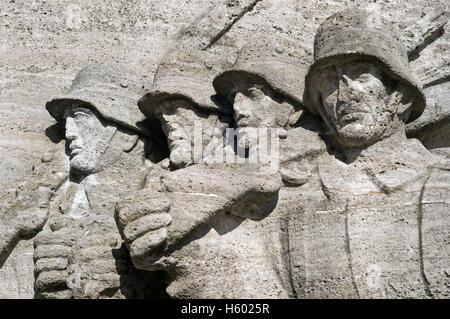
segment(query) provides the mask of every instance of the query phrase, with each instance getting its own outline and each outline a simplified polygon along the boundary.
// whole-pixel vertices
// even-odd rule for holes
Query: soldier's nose
[[[349,101],[355,98],[357,89],[353,80],[348,77],[347,75],[343,74],[341,75],[339,82],[339,100],[344,101]]]
[[[354,82],[351,78],[344,74],[342,74],[342,75],[339,82],[340,91],[346,91],[344,90],[353,91],[355,87],[355,83]]]
[[[246,105],[249,101],[248,102],[249,98],[248,97],[241,93],[237,93],[235,99],[234,103],[234,107],[235,113],[238,118],[246,116],[248,112],[246,112]]]
[[[347,75],[343,74],[342,73],[342,77],[341,80],[345,86],[352,86],[353,82]]]
[[[78,138],[78,130],[74,120],[70,117],[67,117],[66,120],[65,131],[65,135],[66,139],[71,140]]]

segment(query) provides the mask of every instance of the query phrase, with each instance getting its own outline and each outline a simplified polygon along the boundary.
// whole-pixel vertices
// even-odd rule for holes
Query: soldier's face
[[[381,70],[371,63],[352,62],[328,67],[320,74],[315,83],[319,90],[322,106],[319,111],[323,119],[341,144],[350,147],[360,147],[379,140],[393,117],[394,111],[388,109],[390,89],[385,76]]]
[[[246,89],[240,90],[235,94],[233,104],[235,120],[237,127],[253,127],[282,128],[288,123],[290,112],[294,109],[291,105],[285,102],[276,101],[271,95],[269,90],[265,88],[260,88],[254,86]]]
[[[217,114],[208,114],[205,112],[201,112],[196,109],[191,102],[183,100],[172,100],[161,103],[155,113],[155,114],[161,122],[163,130],[167,138],[170,152],[170,161],[173,166],[179,168],[185,167],[193,163],[193,156],[194,142],[203,147],[216,136],[222,134],[225,128],[223,123],[221,123]],[[199,132],[198,136],[193,134],[195,129]],[[196,137],[202,137],[197,141],[193,140]]]
[[[65,113],[65,134],[71,167],[77,171],[85,174],[94,173],[100,157],[99,147],[105,128],[97,117],[89,109],[75,106],[74,107],[67,109]]]

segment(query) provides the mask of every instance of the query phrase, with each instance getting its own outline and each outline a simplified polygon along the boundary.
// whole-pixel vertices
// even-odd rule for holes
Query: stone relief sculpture
[[[427,97],[427,106],[420,118],[406,125],[407,136],[411,138],[416,138],[420,140],[428,150],[434,153],[438,153],[448,157],[449,151],[449,140],[447,137],[449,132],[450,122],[449,109],[446,107],[448,98],[449,60],[448,50],[449,46],[448,36],[446,30],[448,29],[449,13],[446,6],[439,6],[430,13],[426,14],[417,21],[404,29],[403,36],[411,63],[414,67],[415,74],[419,77],[424,89],[424,92]]]
[[[435,257],[424,254],[424,246],[442,245],[445,230],[423,214],[430,207],[444,218],[448,208],[432,207],[446,203],[445,186],[438,186],[446,174],[447,161],[430,153],[416,141],[409,141],[405,135],[405,124],[421,115],[425,106],[425,100],[421,88],[409,70],[406,51],[398,38],[387,30],[395,30],[381,18],[370,21],[367,12],[352,11],[333,15],[319,29],[315,43],[315,60],[306,77],[308,106],[311,113],[321,115],[328,152],[316,133],[311,143],[314,155],[309,158],[310,177],[301,181],[291,189],[280,197],[270,217],[280,216],[282,248],[278,251],[287,261],[276,264],[280,275],[287,277],[278,295],[305,298],[439,297],[446,294],[445,271],[440,261],[435,263]],[[279,125],[274,108],[283,116],[287,112],[270,91],[270,72],[264,72],[264,64],[255,63],[258,72],[269,75],[264,77],[248,71],[226,71],[228,90],[220,88],[221,75],[215,81],[216,89],[233,102],[237,125]],[[175,286],[187,296],[192,296],[194,287],[175,281]],[[423,201],[428,190],[440,189],[438,201]],[[381,237],[374,241],[373,227],[383,232]],[[244,262],[246,256],[242,253],[240,263]],[[255,114],[255,110],[262,112],[263,116]],[[280,126],[287,126],[287,118]],[[388,152],[395,147],[396,153]],[[431,233],[440,235],[427,237]],[[290,70],[296,70],[293,63]]]
[[[179,35],[182,39],[160,61],[150,89],[144,79],[124,67],[96,63],[83,68],[74,79],[69,94],[52,100],[45,105],[65,139],[42,157],[41,165],[33,169],[31,177],[16,189],[15,200],[2,206],[0,241],[0,269],[20,239],[34,237],[35,298],[449,298],[449,198],[450,162],[447,155],[447,110],[438,110],[438,104],[448,99],[446,93],[430,105],[423,88],[434,90],[433,85],[446,85],[447,68],[420,76],[411,69],[411,59],[446,24],[444,11],[421,19],[422,26],[412,26],[402,31],[379,14],[353,9],[335,13],[322,22],[315,36],[313,52],[305,45],[286,37],[268,37],[265,33],[257,34],[239,50],[234,65],[229,64],[229,51],[210,50],[222,32],[218,26],[208,28],[212,20],[232,26],[220,8],[213,8]]]
[[[30,180],[24,182],[16,188],[15,200],[6,204],[7,210],[3,216],[9,216],[0,222],[2,231],[0,234],[0,267],[2,266],[20,239],[26,237],[32,237],[38,233],[47,221],[48,213],[48,208],[53,191],[58,188],[67,176],[64,172],[65,162],[59,148],[55,148],[54,152],[44,154],[41,159],[42,165],[35,169]]]
[[[416,140],[408,140],[405,135],[405,123],[417,118],[424,109],[425,101],[420,87],[409,70],[406,51],[396,35],[394,27],[380,17],[372,20],[367,12],[353,10],[334,14],[320,26],[315,39],[315,60],[306,78],[308,104],[310,111],[321,116],[335,150],[317,160],[318,171],[317,182],[304,189],[304,193],[314,204],[305,208],[303,212],[289,219],[289,235],[290,261],[297,297],[376,298],[411,298],[442,297],[448,293],[444,265],[447,254],[438,262],[430,252],[435,250],[448,251],[444,243],[448,233],[443,225],[449,210],[446,186],[441,182],[448,179],[448,160],[433,155]]]
[[[135,107],[135,102],[144,89],[142,79],[126,69],[102,64],[95,64],[83,68],[74,79],[69,95],[49,101],[46,106],[49,113],[65,128],[66,150],[69,161],[70,171],[67,180],[57,189],[49,207],[48,227],[36,237],[34,254],[37,292],[42,298],[122,298],[126,297],[137,298],[151,295],[155,293],[152,283],[152,274],[140,272],[133,267],[126,251],[121,246],[120,236],[115,226],[114,217],[114,201],[120,194],[140,188],[144,181],[146,172],[144,144],[146,140],[145,135],[136,123],[143,119],[142,115]]]
[[[213,83],[217,93],[225,99],[233,106],[235,122],[238,129],[253,128],[267,128],[279,130],[280,142],[279,149],[280,173],[284,181],[288,183],[300,184],[305,183],[309,175],[308,165],[300,167],[302,159],[309,155],[320,154],[325,148],[316,132],[318,123],[308,114],[304,112],[306,108],[303,101],[304,79],[311,61],[311,53],[301,46],[286,39],[267,39],[262,35],[242,48],[233,67],[216,76]],[[258,159],[260,165],[264,164],[260,155]],[[252,147],[258,147],[257,143]]]
[[[171,297],[213,297],[219,294],[226,297],[253,296],[265,296],[255,291],[256,285],[249,292],[247,285],[231,290],[223,288],[235,286],[237,277],[229,276],[241,268],[245,276],[251,276],[246,267],[254,263],[249,259],[245,264],[245,251],[235,250],[236,241],[243,238],[242,232],[235,230],[244,218],[259,219],[252,212],[262,215],[266,213],[262,208],[271,205],[280,186],[279,174],[258,175],[255,168],[207,160],[209,154],[204,154],[201,163],[193,163],[194,123],[201,122],[203,128],[211,129],[211,123],[217,123],[218,135],[214,131],[212,137],[222,138],[228,125],[230,111],[210,98],[215,93],[211,83],[215,72],[210,66],[207,54],[203,54],[203,59],[182,52],[171,65],[164,61],[160,66],[155,77],[154,89],[139,101],[139,107],[146,116],[160,119],[169,144],[171,164],[178,169],[162,176],[157,173],[145,189],[124,199],[117,207],[116,221],[136,267],[148,270],[163,269],[169,273],[171,282],[167,290]],[[222,142],[217,151],[228,153],[234,151]],[[202,146],[211,143],[211,132],[207,131]],[[181,155],[188,160],[180,161],[175,159]]]
[[[170,152],[170,163],[173,168],[183,168],[194,163],[194,127],[196,120],[202,129],[201,135],[203,144],[201,145],[202,149],[209,144],[214,145],[217,137],[221,138],[230,122],[230,110],[211,98],[214,94],[210,79],[221,67],[222,61],[208,52],[189,50],[176,50],[165,57],[158,67],[153,84],[153,89],[139,100],[139,108],[146,117],[159,121],[165,134]]]
[[[279,144],[279,171],[282,178],[283,184],[279,191],[276,205],[267,218],[259,222],[259,227],[261,231],[253,230],[257,237],[263,239],[261,244],[268,253],[265,257],[272,262],[275,276],[271,277],[270,282],[280,282],[279,291],[279,296],[295,297],[291,285],[290,271],[286,264],[286,248],[283,238],[280,242],[280,233],[286,226],[283,216],[291,214],[296,207],[300,207],[298,194],[292,190],[296,186],[303,185],[310,180],[314,172],[314,165],[309,164],[327,149],[318,132],[318,123],[306,109],[303,101],[304,81],[311,59],[311,55],[305,48],[288,40],[270,40],[263,37],[255,40],[242,48],[233,67],[216,76],[213,83],[217,92],[229,101],[234,109],[237,128],[263,128],[267,127],[273,130],[281,130]],[[260,155],[258,161],[265,161]],[[257,143],[255,148],[260,147]]]

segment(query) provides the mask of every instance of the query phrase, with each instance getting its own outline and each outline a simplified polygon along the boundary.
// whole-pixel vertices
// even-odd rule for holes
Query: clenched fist
[[[68,269],[69,259],[72,253],[72,247],[77,240],[78,232],[70,228],[64,228],[53,232],[43,232],[36,236],[34,243],[35,250],[34,251],[35,275],[36,280],[34,285],[40,298],[53,299],[69,298],[73,296],[68,282],[69,276]]]
[[[178,249],[188,242],[191,235],[202,226],[208,225],[212,218],[226,212],[238,215],[244,218],[262,219],[272,207],[281,186],[281,178],[279,174],[267,175],[256,174],[244,168],[238,170],[235,166],[215,167],[195,165],[190,167],[172,172],[160,179],[161,184],[160,191],[145,189],[128,195],[117,204],[115,214],[116,223],[128,249],[134,265],[137,269],[152,270],[161,269],[175,265],[177,261],[171,256],[171,252]]]
[[[117,225],[128,249],[135,264],[141,264],[144,259],[149,259],[157,248],[161,247],[166,244],[167,236],[167,227],[172,223],[172,218],[169,213],[170,205],[169,199],[162,193],[158,193],[152,194],[145,190],[125,197],[116,207],[116,211],[115,216]]]
[[[143,190],[126,197],[120,204],[116,205],[116,223],[128,249],[134,265],[137,269],[152,270],[162,269],[169,266],[173,266],[176,262],[170,255],[171,251],[186,240],[191,233],[198,227],[207,223],[216,214],[224,211],[230,202],[222,197],[211,194],[206,194],[175,192],[149,192],[149,190]]]

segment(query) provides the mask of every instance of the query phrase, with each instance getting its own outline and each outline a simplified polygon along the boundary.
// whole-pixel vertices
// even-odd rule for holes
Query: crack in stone
[[[245,14],[253,10],[253,9],[257,3],[261,1],[262,0],[254,0],[247,6],[229,23],[225,25],[223,29],[216,34],[202,50],[204,51],[209,49],[210,48],[224,35],[231,29],[233,25],[239,21]]]
[[[116,127],[115,127],[112,133],[109,137],[105,144],[106,144],[106,148],[101,152],[100,157],[100,158],[104,156],[107,152],[112,144],[112,141],[114,137],[115,137],[118,130]]]
[[[422,203],[425,187],[431,175],[431,171],[429,170],[419,195],[417,212],[418,232],[418,237],[419,259],[419,266],[421,278],[423,283],[426,295],[434,299],[434,297],[431,291],[429,282],[426,276],[424,268],[423,247],[423,231],[422,227],[423,219],[423,207]]]
[[[388,186],[378,179],[373,171],[369,168],[366,168],[363,170],[369,178],[375,185],[380,191],[387,195],[389,195],[391,194],[393,190],[391,190]]]
[[[414,45],[413,47],[408,50],[408,58],[410,62],[415,60],[419,58],[422,51],[431,44],[444,35],[445,31],[445,27],[448,21],[444,20],[444,21],[440,23],[434,27],[430,27],[425,34],[422,35],[422,40]],[[430,21],[437,21],[442,18],[448,17],[448,12],[444,10],[438,14]]]
[[[289,278],[289,282],[293,297],[293,298],[298,299],[298,294],[294,284],[293,275],[292,277],[292,272],[291,257],[290,259],[291,253],[290,243],[289,226],[289,218],[286,218],[282,220],[282,227],[284,226],[286,235],[285,246],[286,244],[287,263],[288,264],[284,266],[287,268]]]
[[[423,85],[424,89],[429,87],[439,85],[450,81],[450,74],[444,74],[444,75],[440,77],[425,84]]]
[[[410,203],[412,204],[403,205],[381,206],[377,205],[373,206],[358,206],[353,208],[358,209],[364,209],[383,208],[387,208],[391,209],[394,207],[398,206],[402,207],[413,206],[418,206],[418,204],[416,203]],[[341,210],[337,209],[332,209],[330,210],[324,211],[316,210],[312,211],[308,210],[306,211],[302,211],[302,214],[313,213],[329,213],[338,212]],[[275,215],[270,215],[266,217],[267,219],[274,218],[280,218],[286,216],[294,215],[298,215],[300,213],[279,213]],[[443,201],[432,201],[430,202],[426,202],[422,203],[422,207],[423,205],[424,204],[432,204],[441,203],[448,204],[447,202]]]
[[[353,263],[351,254],[350,241],[349,233],[348,220],[349,211],[348,208],[348,199],[345,208],[345,247],[347,254],[350,272],[351,275],[353,288],[354,288],[357,295],[357,298],[360,299],[361,297],[357,286],[352,264]]]

